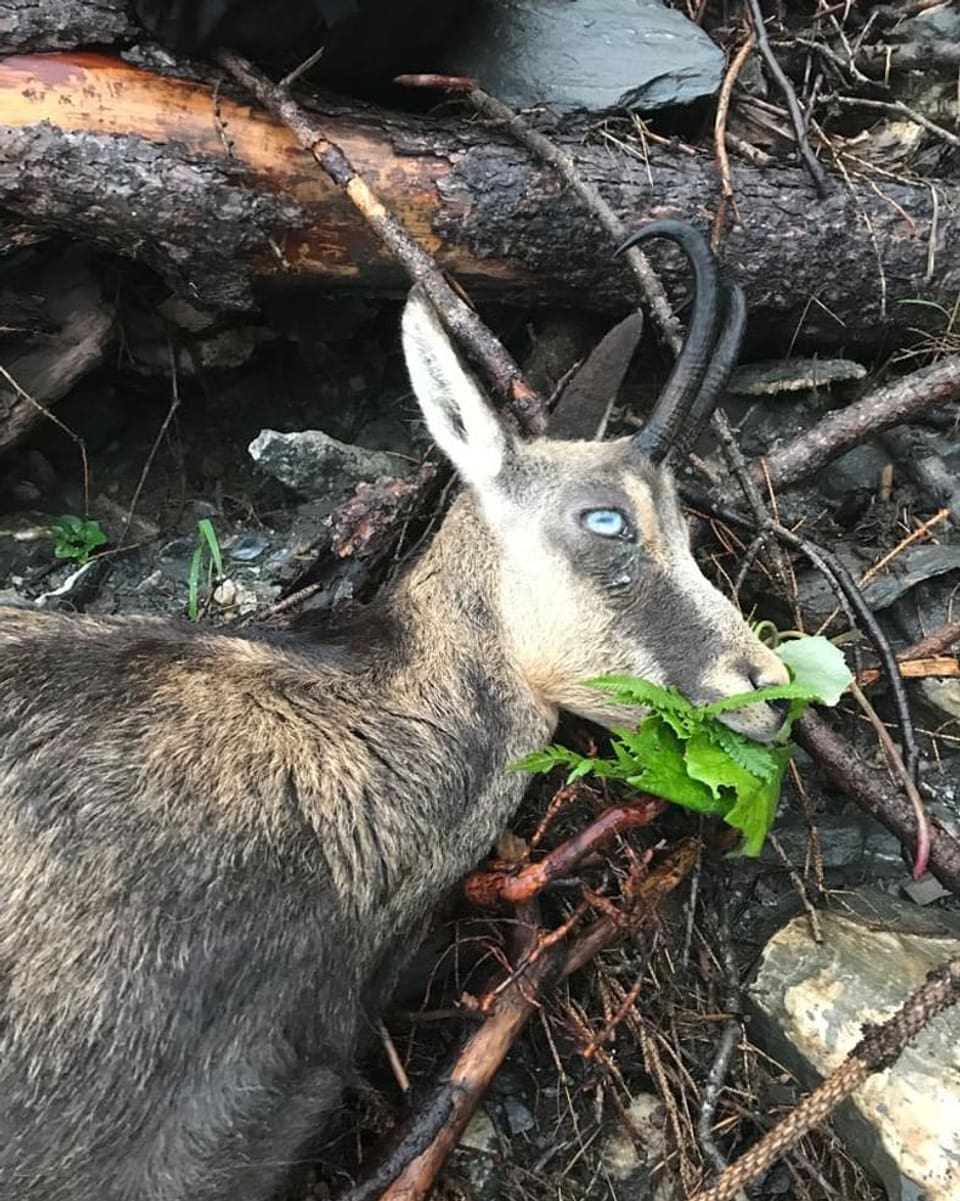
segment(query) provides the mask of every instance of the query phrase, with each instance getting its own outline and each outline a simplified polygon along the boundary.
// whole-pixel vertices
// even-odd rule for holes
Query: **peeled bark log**
[[[67,233],[148,262],[187,297],[216,309],[251,308],[258,285],[268,280],[319,281],[325,288],[394,293],[407,284],[399,268],[286,129],[258,110],[214,92],[208,85],[156,74],[100,55],[75,54],[11,57],[0,63],[0,204],[47,230]],[[476,297],[620,311],[636,302],[635,284],[628,270],[612,262],[607,237],[554,177],[508,139],[476,122],[398,116],[340,108],[322,111],[324,127],[408,228]],[[742,225],[732,231],[724,249],[729,271],[744,284],[753,313],[776,314],[791,334],[800,318],[810,334],[876,341],[881,324],[913,323],[931,311],[896,303],[917,295],[949,306],[960,287],[960,261],[948,250],[960,236],[960,189],[940,184],[933,278],[926,284],[931,208],[929,188],[893,183],[884,186],[890,200],[863,186],[855,204],[842,188],[821,203],[803,172],[793,168],[759,169],[740,165],[734,178]],[[651,151],[650,167],[614,149],[559,138],[630,226],[663,214],[686,217],[705,225],[720,193],[712,158]],[[684,266],[673,250],[654,251],[669,287],[678,284]],[[882,316],[876,251],[861,214],[866,213],[884,258],[886,317]]]

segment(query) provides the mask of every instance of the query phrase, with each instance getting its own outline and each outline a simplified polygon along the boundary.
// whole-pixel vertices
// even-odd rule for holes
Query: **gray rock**
[[[626,1112],[626,1121],[617,1124],[601,1145],[599,1163],[616,1197],[631,1201],[672,1201],[682,1195],[679,1180],[667,1171],[654,1178],[651,1173],[653,1166],[668,1159],[666,1110],[660,1098],[651,1094],[639,1094],[633,1098]]]
[[[920,688],[927,701],[950,719],[955,720],[960,719],[960,680],[953,678],[937,678],[931,677],[920,680]]]
[[[238,537],[229,543],[229,555],[232,560],[243,562],[249,562],[259,558],[270,545],[270,540],[262,535],[249,534]]]
[[[865,377],[867,371],[862,365],[851,360],[810,358],[763,361],[742,365],[733,372],[725,390],[736,394],[758,396],[821,388],[835,382],[858,380]]]
[[[533,1129],[536,1125],[535,1120],[530,1110],[523,1101],[516,1097],[506,1097],[503,1103],[503,1111],[510,1133],[514,1135],[525,1133]]]
[[[794,1070],[808,1088],[836,1068],[862,1036],[864,1022],[883,1022],[924,982],[927,972],[960,955],[960,925],[947,914],[935,914],[864,890],[859,899],[865,914],[822,913],[823,943],[813,943],[805,915],[788,923],[769,942],[746,998],[753,1016],[750,1035],[768,1053]],[[922,1190],[928,1201],[955,1201],[960,1194],[960,1008],[938,1014],[904,1052],[893,1067],[870,1077],[836,1113],[831,1124],[849,1146],[852,1154],[882,1180],[892,1201],[901,1201],[905,1187]]]
[[[889,463],[889,456],[873,444],[865,443],[853,448],[827,465],[820,474],[820,489],[831,500],[844,500],[853,495],[876,493],[880,487],[883,468]]]
[[[338,440],[319,430],[307,430],[287,434],[264,428],[249,446],[250,455],[263,471],[304,495],[327,504],[332,509],[352,495],[360,482],[371,482],[380,477],[406,475],[408,466],[403,458],[383,452],[367,450]]]
[[[865,589],[865,596],[871,608],[876,612],[889,606],[917,585],[928,580],[960,569],[960,545],[925,544],[908,547],[892,561],[888,572],[874,579]]]
[[[902,885],[902,891],[914,904],[925,906],[944,899],[952,895],[948,889],[944,888],[936,878],[927,873],[918,880],[911,878]]]
[[[499,1167],[499,1139],[495,1124],[484,1110],[480,1109],[473,1115],[460,1140],[457,1162],[477,1201],[493,1201],[500,1196],[501,1190]]]
[[[690,102],[718,91],[724,70],[724,55],[705,33],[680,12],[666,7],[658,0],[477,0],[464,20],[457,43],[446,54],[443,70],[476,78],[481,86],[512,107],[521,108],[544,104],[563,111],[623,109],[646,111]]]

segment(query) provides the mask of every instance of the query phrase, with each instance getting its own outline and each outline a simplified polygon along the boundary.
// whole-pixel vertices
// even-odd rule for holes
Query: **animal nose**
[[[785,665],[771,654],[772,663],[765,663],[762,667],[754,666],[745,673],[754,689],[759,689],[783,685],[789,681],[789,674]],[[782,702],[769,702],[774,705]]]
[[[760,668],[755,668],[747,674],[754,689],[758,689],[785,684],[789,680],[789,675],[785,667],[781,663]],[[774,711],[783,722],[787,717],[791,702],[787,699],[776,699],[765,702]]]

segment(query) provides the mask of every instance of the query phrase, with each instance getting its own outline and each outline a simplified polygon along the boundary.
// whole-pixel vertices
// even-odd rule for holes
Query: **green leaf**
[[[717,722],[712,722],[703,726],[706,733],[736,763],[759,779],[768,780],[774,777],[777,771],[777,759],[773,748],[768,745],[758,743],[744,735]]]
[[[742,850],[747,856],[756,857],[760,852],[774,821],[780,794],[783,775],[792,753],[790,747],[779,747],[775,752],[779,760],[777,774],[769,780],[759,781],[756,789],[742,794],[724,816],[725,823],[742,832],[744,841]]]
[[[782,685],[773,685],[727,697],[696,709],[697,714],[706,717],[715,717],[723,713],[753,704],[783,699],[807,701],[820,699],[820,689],[807,681],[792,681]]]
[[[50,528],[54,541],[54,555],[59,558],[75,559],[81,565],[88,563],[92,550],[107,543],[107,536],[97,520],[86,520],[74,515],[66,515],[53,522]]]
[[[615,675],[590,680],[586,683],[608,693],[616,704],[641,706],[648,710],[636,729],[617,728],[612,731],[613,758],[589,758],[555,745],[515,766],[534,771],[546,771],[561,764],[568,768],[568,781],[591,772],[601,778],[625,780],[630,786],[698,812],[717,815],[742,834],[744,854],[758,855],[774,819],[784,773],[792,753],[791,746],[760,744],[718,722],[720,715],[744,706],[776,700],[791,702],[782,740],[810,700],[834,705],[852,678],[841,653],[825,637],[805,637],[783,641],[777,651],[792,675],[789,683],[751,691],[697,707],[674,689],[631,676]]]
[[[847,666],[842,652],[823,635],[784,641],[777,649],[776,653],[791,671],[793,683],[808,688],[811,694],[809,698],[830,706],[836,705],[842,695],[853,681],[853,677]]]
[[[522,771],[540,774],[546,773],[558,766],[576,766],[582,761],[591,761],[564,747],[557,745],[551,745],[541,751],[532,753],[520,761],[509,765],[507,770],[514,771]]]
[[[699,812],[716,814],[723,813],[727,806],[725,802],[719,804],[711,789],[688,773],[684,755],[684,741],[658,713],[647,718],[636,733],[619,730],[615,732],[636,759],[639,770],[628,778],[628,783],[633,787]]]

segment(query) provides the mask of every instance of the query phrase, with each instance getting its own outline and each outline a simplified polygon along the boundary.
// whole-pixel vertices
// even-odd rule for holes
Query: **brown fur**
[[[641,671],[704,698],[782,677],[782,669],[694,567],[668,476],[638,460],[628,444],[517,444],[484,407],[427,313],[408,308],[405,348],[427,421],[474,488],[455,503],[428,551],[388,598],[376,624],[337,635],[236,635],[146,617],[114,620],[0,612],[0,1201],[267,1201],[285,1186],[349,1077],[354,1049],[392,988],[397,972],[441,894],[482,856],[520,800],[525,781],[505,767],[550,738],[560,706],[615,721],[582,680],[607,671]],[[618,542],[583,532],[580,510],[614,504],[630,512],[638,537]],[[758,705],[743,720],[764,737],[776,729],[776,715]],[[459,411],[460,432],[437,406]]]

